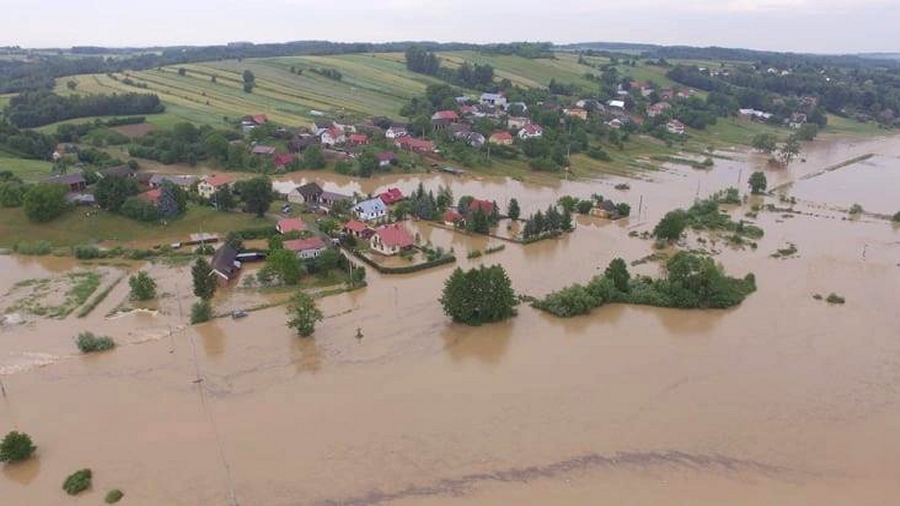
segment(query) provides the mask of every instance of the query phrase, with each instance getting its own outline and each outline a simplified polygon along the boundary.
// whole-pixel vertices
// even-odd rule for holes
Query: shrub
[[[201,299],[193,304],[191,308],[191,313],[190,324],[196,324],[208,321],[212,318],[212,307],[208,300],[203,300]]]
[[[109,350],[115,347],[115,343],[112,338],[105,336],[96,336],[91,332],[83,332],[78,335],[76,342],[80,351],[84,353],[100,352]]]
[[[11,463],[23,461],[28,459],[32,456],[36,449],[29,435],[15,431],[12,431],[7,434],[0,443],[0,462],[7,462]]]
[[[115,489],[108,492],[105,497],[104,501],[108,504],[113,504],[118,502],[124,497],[124,493],[119,489]]]
[[[73,251],[76,258],[84,260],[89,259],[95,259],[101,257],[101,253],[98,247],[87,245],[78,245],[73,248]]]
[[[897,212],[897,213],[893,215],[892,220],[895,222],[900,222],[900,212]]]
[[[534,307],[551,313],[559,317],[571,317],[579,315],[588,314],[593,308],[597,307],[602,303],[602,299],[595,297],[588,289],[583,286],[578,284],[574,284],[559,291],[550,294],[543,299],[535,302]]]
[[[835,293],[830,293],[826,299],[827,302],[831,304],[844,304],[845,302],[845,298]]]
[[[14,252],[22,255],[47,255],[52,253],[52,247],[50,243],[44,240],[31,243],[21,242],[14,244],[13,249]]]
[[[862,214],[864,210],[862,206],[858,203],[854,203],[849,210],[849,214],[852,215],[857,215]]]
[[[70,495],[76,495],[90,487],[92,479],[92,471],[87,468],[77,471],[66,478],[63,485],[63,489]]]
[[[153,299],[156,295],[156,282],[144,271],[139,271],[138,273],[130,277],[129,282],[131,290],[130,295],[133,300],[142,301]]]

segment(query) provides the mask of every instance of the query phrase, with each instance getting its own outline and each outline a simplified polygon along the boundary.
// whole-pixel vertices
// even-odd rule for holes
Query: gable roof
[[[70,185],[75,184],[85,183],[85,179],[81,173],[73,173],[71,174],[65,174],[61,175],[53,176],[44,180],[46,183]]]
[[[161,188],[155,188],[150,190],[143,192],[137,195],[137,197],[143,200],[153,204],[158,204],[161,196]]]
[[[386,205],[390,205],[394,203],[398,202],[404,199],[404,196],[400,189],[392,187],[381,193],[379,197]]]
[[[490,201],[477,199],[473,199],[469,206],[468,211],[470,212],[474,212],[479,209],[485,212],[485,214],[491,214],[494,210],[494,204]]]
[[[356,208],[360,213],[367,214],[375,214],[382,213],[386,212],[386,207],[383,201],[379,198],[374,198],[358,203]]]
[[[299,232],[307,230],[307,226],[305,222],[298,218],[287,218],[278,221],[277,226],[281,233],[285,233],[297,231]]]
[[[294,161],[294,154],[282,154],[275,156],[273,163],[276,167],[288,165]]]
[[[310,250],[322,249],[326,247],[326,245],[322,238],[315,236],[310,238],[285,241],[283,244],[284,249],[292,251],[299,252]]]
[[[351,134],[348,139],[350,143],[357,143],[359,144],[368,143],[369,139],[367,135],[363,134]]]
[[[522,130],[526,135],[536,135],[542,133],[543,131],[542,127],[539,124],[529,123],[524,126]]]
[[[458,115],[455,111],[451,110],[442,110],[435,112],[432,116],[431,120],[442,120],[455,121],[459,119]]]
[[[238,254],[237,250],[230,244],[226,243],[217,250],[214,254],[211,263],[211,265],[215,271],[227,278],[229,278],[239,269],[234,264]]]
[[[414,238],[405,228],[398,224],[392,224],[376,229],[375,234],[385,246],[404,248],[414,245]]]
[[[296,190],[299,193],[304,196],[320,196],[323,192],[322,187],[315,182],[311,182],[304,185],[297,187]]]
[[[236,181],[236,177],[226,174],[214,174],[207,176],[204,180],[206,183],[214,187],[217,187],[225,185],[230,184]]]
[[[344,228],[352,232],[356,233],[360,233],[368,229],[370,227],[364,223],[357,220],[349,220],[344,226]]]
[[[268,146],[260,144],[256,144],[251,150],[251,154],[262,155],[274,155],[276,152],[276,148],[272,146]]]
[[[264,114],[259,114],[251,117],[251,120],[258,125],[262,125],[266,123],[267,121],[267,116]]]
[[[513,139],[511,133],[504,131],[494,132],[490,137],[490,139],[496,141],[510,141]]]

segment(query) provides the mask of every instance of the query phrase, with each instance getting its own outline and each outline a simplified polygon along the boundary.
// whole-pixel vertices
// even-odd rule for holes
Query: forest
[[[129,93],[106,95],[81,95],[61,96],[48,91],[22,93],[12,98],[4,114],[13,125],[22,128],[33,128],[69,119],[95,116],[132,115],[162,113],[165,108],[156,94]]]

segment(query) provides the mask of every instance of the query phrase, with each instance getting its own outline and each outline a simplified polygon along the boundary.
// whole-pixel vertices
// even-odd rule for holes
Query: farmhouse
[[[321,144],[327,146],[332,146],[345,143],[346,141],[346,137],[343,130],[337,129],[339,128],[332,127],[323,132],[320,139]]]
[[[414,239],[410,233],[402,226],[398,224],[384,226],[376,229],[370,240],[370,246],[375,251],[388,256],[397,254],[405,250],[412,248],[414,244]]]
[[[571,117],[575,117],[583,120],[587,120],[588,116],[587,111],[584,109],[575,107],[577,108],[567,108],[563,111],[567,116]]]
[[[508,105],[507,98],[501,93],[483,93],[480,98],[478,102],[482,105],[486,105],[494,107],[501,107],[505,109]]]
[[[294,203],[300,203],[313,204],[318,203],[323,192],[323,190],[320,185],[314,182],[311,182],[294,189],[288,196],[288,201]]]
[[[447,128],[451,124],[458,122],[459,118],[458,114],[454,111],[450,110],[443,110],[435,112],[432,116],[432,124],[435,129],[440,130]]]
[[[327,191],[323,191],[319,197],[319,203],[329,208],[333,206],[339,202],[352,200],[352,197],[340,193]]]
[[[413,138],[414,137],[407,136],[395,140],[395,146],[399,149],[405,149],[416,152],[423,153],[434,152],[435,146],[433,142],[429,140]]]
[[[529,123],[522,128],[518,133],[518,137],[523,140],[535,138],[539,138],[543,135],[543,130],[541,126],[533,123]]]
[[[685,125],[677,119],[672,119],[667,123],[666,128],[668,132],[673,134],[680,135],[685,135]]]
[[[394,125],[387,129],[385,133],[385,137],[392,140],[407,136],[409,135],[407,130],[405,126],[399,125]]]
[[[459,212],[453,209],[448,209],[444,214],[442,220],[445,225],[454,227],[459,226],[464,223],[465,219]]]
[[[455,134],[454,137],[455,139],[464,141],[471,146],[478,148],[482,147],[485,143],[485,137],[481,134],[477,132],[462,132],[464,133]]]
[[[659,102],[652,105],[647,108],[647,116],[651,118],[657,117],[672,107],[668,102]]]
[[[358,203],[354,209],[354,211],[359,219],[365,221],[374,221],[385,217],[387,209],[383,201],[379,198],[374,198]]]
[[[299,258],[304,259],[316,258],[324,251],[327,249],[327,245],[322,238],[316,236],[311,238],[286,241],[283,244],[284,249],[294,252]]]
[[[508,132],[504,131],[499,131],[501,132],[496,132],[490,136],[488,142],[492,144],[498,145],[502,145],[507,146],[512,145],[513,141],[512,135]]]
[[[152,187],[159,187],[163,182],[167,181],[175,185],[184,189],[190,189],[197,180],[197,176],[187,175],[167,175],[153,174],[149,181],[149,185]]]
[[[343,231],[348,234],[355,237],[368,240],[374,233],[374,230],[364,223],[356,220],[350,220],[343,226]]]
[[[293,153],[298,153],[303,151],[309,147],[319,143],[318,137],[308,133],[298,133],[288,144],[288,150]]]
[[[76,173],[74,174],[67,174],[54,176],[44,180],[45,183],[66,185],[70,192],[78,192],[83,191],[86,187],[86,181],[81,173]]]
[[[274,157],[273,162],[273,166],[277,169],[284,169],[291,165],[295,161],[295,156],[289,153],[287,154],[281,154]]]
[[[350,145],[358,146],[365,145],[369,145],[369,137],[365,134],[352,134],[348,137],[348,141]]]
[[[232,245],[226,243],[217,250],[214,254],[211,263],[214,273],[226,282],[234,278],[241,268],[241,262],[237,260],[238,252]]]
[[[205,177],[198,185],[197,188],[199,195],[204,198],[209,199],[213,196],[218,189],[231,185],[237,180],[233,176],[224,174],[214,174]]]
[[[356,128],[354,124],[341,120],[335,120],[331,123],[333,127],[347,133],[356,133]]]
[[[308,228],[305,222],[298,218],[287,218],[278,221],[276,225],[276,230],[281,234],[286,234],[292,232],[300,232],[307,231]]]

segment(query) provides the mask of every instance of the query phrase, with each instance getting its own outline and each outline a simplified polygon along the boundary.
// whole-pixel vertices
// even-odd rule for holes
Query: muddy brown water
[[[312,339],[298,339],[287,330],[281,306],[257,312],[239,321],[226,318],[195,327],[184,325],[191,301],[189,267],[148,266],[160,283],[159,311],[105,317],[127,298],[127,284],[121,285],[88,318],[38,322],[0,331],[0,360],[12,365],[24,353],[45,353],[54,359],[0,375],[8,395],[0,401],[0,432],[15,429],[30,432],[38,446],[38,459],[1,469],[0,504],[96,504],[107,488],[123,488],[129,504],[401,505],[488,504],[892,504],[900,491],[900,313],[900,229],[872,218],[849,221],[836,210],[845,189],[835,182],[831,190],[805,196],[793,217],[761,212],[758,222],[767,231],[756,250],[734,250],[717,243],[718,259],[733,275],[755,272],[760,289],[737,308],[725,311],[686,311],[611,305],[579,318],[562,321],[523,306],[511,321],[472,329],[447,322],[435,300],[452,266],[403,276],[381,276],[370,270],[368,288],[320,300],[326,318]],[[788,181],[870,151],[887,158],[900,150],[897,138],[862,142],[820,142],[787,172],[769,168],[757,156],[738,156],[708,172],[673,167],[631,182],[630,192],[613,191],[614,179],[536,187],[512,181],[429,176],[420,179],[430,188],[449,183],[457,197],[465,193],[499,200],[517,196],[527,211],[544,207],[562,194],[601,194],[636,205],[643,194],[645,214],[616,224],[580,216],[575,234],[470,260],[460,253],[460,266],[502,262],[518,290],[538,296],[595,274],[617,255],[632,261],[653,252],[650,243],[627,235],[650,228],[664,211],[719,189],[764,167],[771,182]],[[60,273],[76,266],[70,259],[0,257],[0,284]],[[468,237],[425,224],[413,224],[422,237],[459,253],[487,247],[489,239]],[[80,328],[111,335],[121,344],[115,351],[95,356],[78,356],[71,338]],[[72,500],[59,488],[66,475],[82,466],[94,469],[94,491]],[[325,185],[331,189],[373,191],[389,186],[414,189],[418,178],[396,177],[357,184],[337,179]],[[252,303],[235,289],[217,294],[217,306]],[[845,306],[831,306],[811,296],[835,291],[847,298]],[[799,250],[795,257],[777,260],[769,255],[791,241]],[[659,265],[648,262],[633,270],[656,275]],[[885,198],[874,184],[871,202]]]

